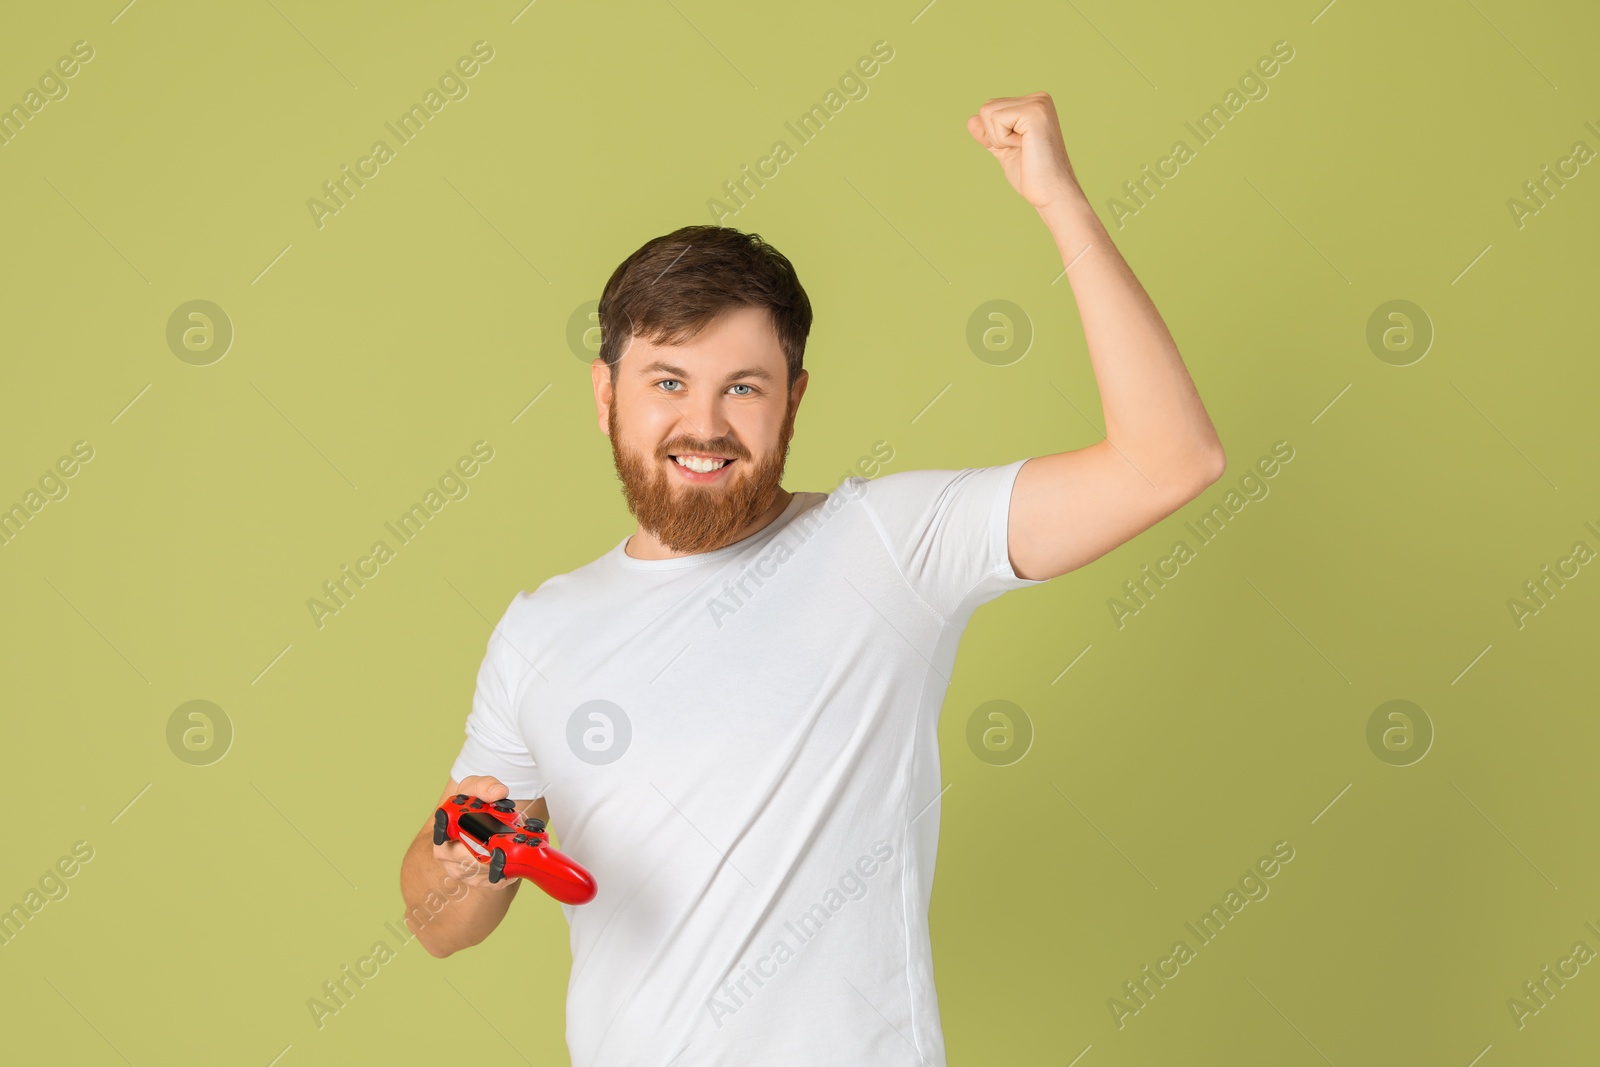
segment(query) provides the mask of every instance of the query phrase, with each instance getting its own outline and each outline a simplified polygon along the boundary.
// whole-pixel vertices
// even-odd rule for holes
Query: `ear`
[[[796,379],[790,390],[790,407],[797,409],[807,387],[809,379],[809,371],[803,370]]]
[[[597,411],[597,421],[600,431],[608,436],[610,432],[609,421],[609,408],[613,391],[609,367],[602,358],[596,357],[591,366],[592,383]]]

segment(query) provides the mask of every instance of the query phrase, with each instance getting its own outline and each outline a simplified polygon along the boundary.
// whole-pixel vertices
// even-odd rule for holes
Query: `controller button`
[[[529,840],[528,834],[518,833],[513,836],[513,842],[520,844],[526,844]]]
[[[463,794],[457,794],[452,798],[452,802],[459,805],[467,803],[468,799],[467,795]]]
[[[480,809],[484,806],[480,800],[476,798],[473,798],[470,803],[469,807],[474,810]]]
[[[509,798],[505,798],[494,802],[492,806],[498,811],[505,813],[513,812],[515,809],[515,802]]]
[[[535,833],[541,833],[545,831],[546,825],[544,821],[537,818],[530,818],[526,820],[526,824],[529,830]]]

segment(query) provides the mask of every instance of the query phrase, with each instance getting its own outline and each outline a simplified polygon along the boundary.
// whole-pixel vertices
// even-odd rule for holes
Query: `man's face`
[[[724,546],[771,507],[779,492],[796,411],[808,377],[803,371],[793,389],[786,388],[786,361],[767,308],[747,306],[725,313],[693,339],[679,346],[657,346],[635,336],[621,357],[614,387],[604,361],[594,361],[594,380],[602,430],[608,433],[627,504],[641,526],[676,553],[700,553]],[[678,460],[688,459],[703,467],[726,460],[718,469],[702,473],[687,468]]]

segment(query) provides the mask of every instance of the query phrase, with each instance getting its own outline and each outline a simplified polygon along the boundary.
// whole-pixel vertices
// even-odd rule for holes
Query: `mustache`
[[[674,455],[693,454],[707,455],[733,459],[748,459],[752,456],[748,450],[735,444],[708,445],[704,446],[692,441],[678,441],[662,449],[659,457],[664,459]]]

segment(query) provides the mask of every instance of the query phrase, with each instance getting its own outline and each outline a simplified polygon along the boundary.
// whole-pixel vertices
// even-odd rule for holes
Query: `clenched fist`
[[[1054,104],[1049,94],[1041,91],[1027,96],[991,99],[967,120],[967,127],[972,136],[998,159],[1008,183],[1036,209],[1083,196],[1068,158]]]

